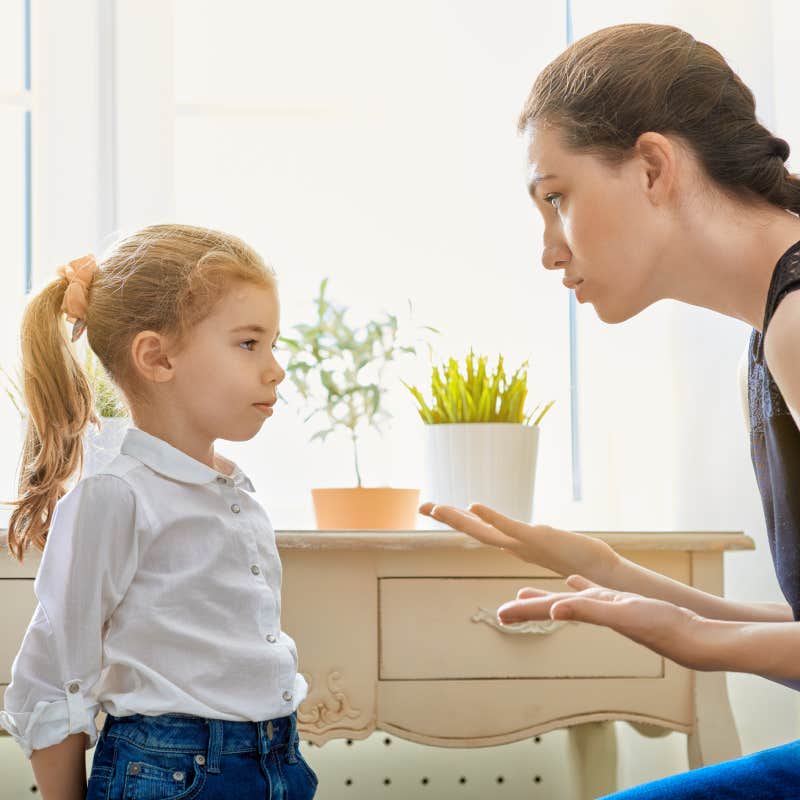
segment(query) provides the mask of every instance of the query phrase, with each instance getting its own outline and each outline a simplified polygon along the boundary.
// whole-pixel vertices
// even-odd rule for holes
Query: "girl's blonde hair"
[[[237,237],[213,230],[189,226],[169,224],[152,226],[119,240],[101,262],[87,293],[86,329],[89,345],[130,405],[147,402],[146,388],[138,377],[131,358],[131,345],[138,332],[150,330],[166,335],[180,347],[189,331],[209,315],[234,280],[269,288],[275,287],[275,275],[257,253]],[[8,548],[21,563],[30,544],[43,551],[55,504],[66,493],[68,481],[83,469],[83,435],[90,422],[96,422],[91,384],[71,345],[61,307],[69,282],[60,276],[31,298],[22,317],[21,334],[23,392],[28,414],[27,427],[19,469],[18,492],[8,529]]]

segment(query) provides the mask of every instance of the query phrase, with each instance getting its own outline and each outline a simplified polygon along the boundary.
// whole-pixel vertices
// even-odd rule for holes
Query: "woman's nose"
[[[569,249],[564,245],[559,243],[545,242],[542,251],[541,261],[544,268],[549,270],[560,269],[564,269],[569,263],[571,255]]]

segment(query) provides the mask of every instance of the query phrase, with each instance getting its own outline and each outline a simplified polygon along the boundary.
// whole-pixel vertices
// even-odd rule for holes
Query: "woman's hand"
[[[583,534],[560,530],[544,525],[531,525],[512,519],[489,507],[479,504],[472,504],[467,511],[452,506],[424,503],[419,510],[421,514],[429,516],[473,537],[481,542],[509,551],[524,561],[537,564],[561,575],[580,573],[602,583],[607,583],[619,558],[613,549],[603,541]]]
[[[710,643],[710,637],[704,635],[704,625],[708,621],[685,608],[663,601],[605,588],[579,575],[572,575],[567,580],[567,584],[576,591],[555,593],[531,588],[520,589],[516,600],[506,603],[498,609],[498,619],[504,624],[545,619],[579,621],[607,627],[687,668],[696,669],[708,669],[710,665],[706,645]]]

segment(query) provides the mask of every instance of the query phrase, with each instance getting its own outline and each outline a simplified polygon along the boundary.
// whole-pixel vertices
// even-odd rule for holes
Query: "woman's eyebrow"
[[[553,179],[559,177],[554,174],[544,174],[544,175],[534,172],[529,181],[528,186],[529,195],[534,196],[536,187],[540,183],[547,180]]]

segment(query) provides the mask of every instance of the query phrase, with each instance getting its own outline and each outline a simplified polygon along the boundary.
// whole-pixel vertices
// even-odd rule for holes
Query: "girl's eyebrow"
[[[268,332],[262,326],[255,324],[248,324],[235,327],[229,332],[233,333],[246,331],[250,331],[262,334]],[[274,339],[275,342],[277,342],[281,334],[280,330],[277,330]]]

